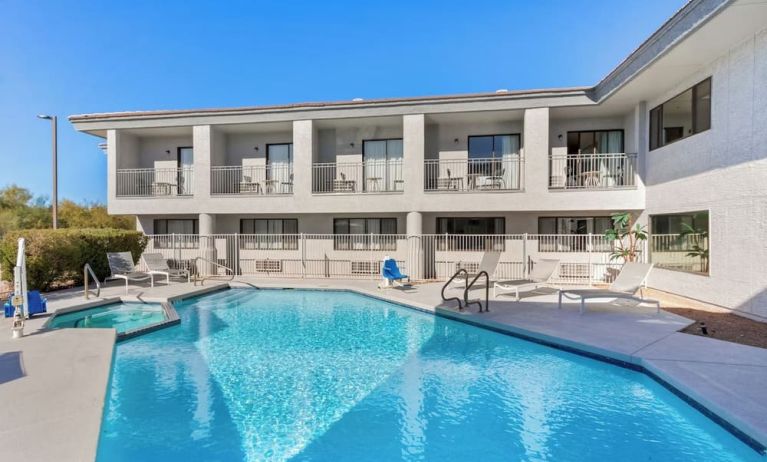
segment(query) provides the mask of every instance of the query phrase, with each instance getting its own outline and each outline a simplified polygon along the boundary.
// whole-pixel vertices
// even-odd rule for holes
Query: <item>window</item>
[[[364,181],[363,186],[365,190],[374,191],[398,191],[402,190],[403,180],[402,175],[403,139],[381,139],[379,140],[363,140]]]
[[[155,248],[196,248],[199,246],[198,229],[198,219],[155,219],[153,225],[154,235],[177,235],[179,236],[157,238],[153,239],[153,244]]]
[[[240,233],[244,235],[240,237],[240,248],[246,250],[263,249],[294,250],[298,250],[298,223],[297,219],[240,219]]]
[[[649,135],[650,151],[678,140],[711,129],[711,78],[708,78],[650,111]]]
[[[281,144],[267,144],[266,149],[266,163],[267,167],[266,174],[269,181],[267,185],[273,192],[286,193],[291,193],[293,184],[292,177],[293,147],[292,143],[283,143]]]
[[[650,238],[650,254],[651,260],[657,267],[697,273],[708,274],[709,270],[709,213],[704,211],[686,213],[655,215],[651,215]]]
[[[396,218],[342,218],[338,219],[334,219],[334,250],[396,250],[396,237],[391,236],[397,234],[397,223]]]
[[[504,250],[504,239],[490,236],[491,235],[505,235],[505,219],[501,217],[438,217],[437,222],[437,234],[450,234],[438,240],[438,250],[464,250],[475,251]]]
[[[624,134],[623,130],[598,130],[596,131],[575,131],[567,133],[567,144],[568,154],[593,154],[624,153]]]
[[[538,217],[538,233],[544,236],[539,237],[538,246],[540,252],[574,252],[585,251],[589,250],[588,234],[599,236],[603,235],[605,231],[612,228],[612,219],[608,217]],[[611,250],[611,244],[597,237],[592,239],[592,251],[606,252]],[[586,236],[584,237],[566,237],[573,236]]]
[[[496,177],[504,177],[504,169],[503,160],[510,160],[511,155],[518,155],[520,147],[520,138],[518,134],[503,134],[499,135],[468,136],[468,155],[469,161],[468,174],[473,175],[480,175]]]

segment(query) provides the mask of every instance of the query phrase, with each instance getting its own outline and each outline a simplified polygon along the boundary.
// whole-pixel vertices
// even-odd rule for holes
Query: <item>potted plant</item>
[[[641,252],[642,242],[647,240],[648,235],[645,227],[637,223],[635,217],[629,212],[622,212],[611,215],[613,225],[611,229],[605,231],[604,235],[605,239],[613,243],[612,250],[610,256],[611,261],[621,259],[625,262],[633,262],[638,261]]]

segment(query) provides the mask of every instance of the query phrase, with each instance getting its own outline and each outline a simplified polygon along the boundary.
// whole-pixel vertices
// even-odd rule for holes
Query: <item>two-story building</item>
[[[327,250],[309,258],[305,256],[327,243],[311,236],[330,236],[333,251],[392,253],[401,239],[433,236],[433,241],[406,246],[402,259],[422,278],[442,277],[453,268],[439,270],[441,250],[468,252],[488,249],[488,236],[498,236],[505,252],[515,239],[532,240],[509,265],[522,268],[549,251],[581,253],[574,265],[589,262],[599,252],[604,273],[609,264],[599,237],[611,224],[610,214],[631,210],[652,233],[643,254],[657,265],[649,283],[656,288],[767,317],[767,247],[761,238],[767,215],[767,0],[692,0],[595,86],[427,97],[345,101],[231,108],[85,114],[69,117],[76,129],[106,139],[108,160],[108,207],[111,214],[136,214],[139,229],[152,236],[174,236],[166,248],[201,247],[192,236],[208,236],[217,259],[236,260],[237,272],[306,274],[306,260],[313,260],[323,275],[337,274]],[[249,249],[300,253],[294,257],[245,257]],[[378,272],[348,256],[350,272]],[[578,279],[577,265],[559,275]],[[220,246],[212,235],[237,244]],[[290,262],[302,264],[289,271]]]

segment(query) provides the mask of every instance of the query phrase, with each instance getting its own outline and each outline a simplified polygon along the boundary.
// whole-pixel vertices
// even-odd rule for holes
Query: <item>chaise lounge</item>
[[[152,288],[154,285],[153,277],[148,273],[136,270],[133,258],[130,252],[118,252],[114,253],[107,253],[107,256],[110,269],[111,275],[105,278],[104,282],[109,280],[120,279],[125,280],[126,296],[128,293],[128,286],[130,281],[137,282],[148,280],[149,278]]]
[[[660,303],[656,300],[643,298],[642,288],[654,264],[631,262],[627,262],[623,267],[614,282],[606,289],[559,289],[558,308],[562,309],[562,297],[574,300],[580,299],[580,313],[582,314],[585,310],[585,302],[590,299],[625,299],[632,300],[642,303],[655,304],[658,314],[660,310]],[[640,296],[634,295],[638,291],[640,292]]]
[[[559,260],[555,259],[543,259],[537,262],[527,279],[512,280],[506,281],[499,281],[494,284],[494,297],[504,293],[515,292],[515,302],[520,300],[520,291],[530,291],[535,290],[548,283],[559,265]]]

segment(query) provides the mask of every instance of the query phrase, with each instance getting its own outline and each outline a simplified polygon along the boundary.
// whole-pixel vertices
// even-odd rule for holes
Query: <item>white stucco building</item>
[[[137,214],[138,228],[149,234],[266,236],[333,235],[332,250],[398,252],[397,246],[345,243],[337,236],[421,235],[530,235],[517,264],[529,263],[549,250],[590,253],[572,261],[591,261],[598,250],[591,237],[547,240],[542,235],[597,236],[609,225],[610,213],[632,210],[652,234],[646,253],[657,265],[649,284],[654,287],[767,318],[767,246],[761,238],[767,215],[767,0],[692,0],[595,86],[444,96],[215,109],[87,114],[69,117],[77,130],[106,138],[108,156],[108,206],[111,214]],[[429,278],[438,275],[422,261],[449,247],[468,252],[486,249],[488,245],[450,239],[416,249],[417,256],[402,256],[413,272]],[[302,260],[318,246],[276,239],[280,247],[238,244],[235,250],[214,244],[218,259],[244,259],[245,250],[300,251]],[[288,272],[289,258],[275,264],[276,255],[250,258],[252,272]],[[562,278],[578,276],[571,267]],[[513,247],[510,238],[503,244],[505,251]],[[329,261],[328,252],[314,259]]]

